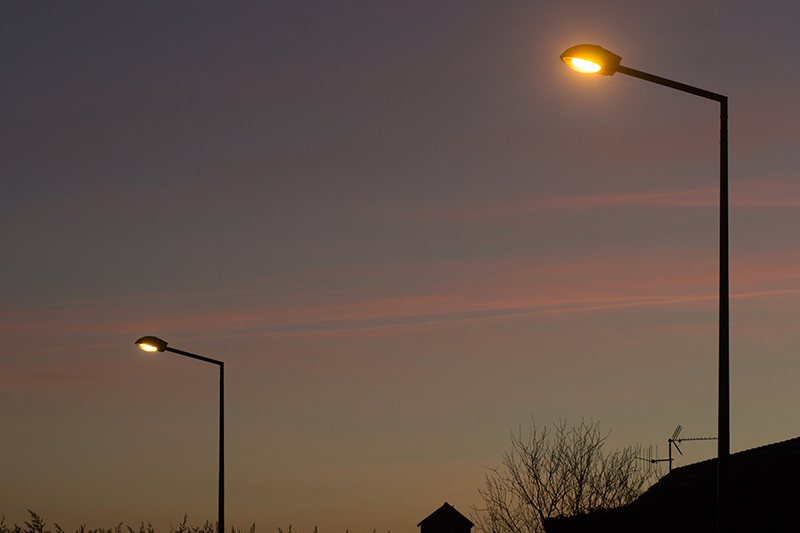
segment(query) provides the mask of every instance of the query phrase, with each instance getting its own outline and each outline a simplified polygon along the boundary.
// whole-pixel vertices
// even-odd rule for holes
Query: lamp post
[[[151,336],[146,336],[137,340],[136,343],[142,350],[149,352],[162,352],[166,351],[171,352],[191,358],[214,364],[219,366],[220,375],[219,398],[219,471],[218,494],[218,533],[224,533],[224,423],[224,363],[221,361],[168,347],[168,343],[157,337]]]
[[[727,97],[722,95],[620,65],[621,57],[596,45],[582,44],[571,47],[561,54],[560,59],[573,69],[585,73],[594,73],[610,76],[617,72],[715,101],[720,104],[720,221],[719,274],[719,350],[718,423],[717,500],[717,531],[726,533],[729,529],[728,516],[728,500],[727,485],[729,466],[730,444],[729,371],[729,270],[728,221],[728,160]]]

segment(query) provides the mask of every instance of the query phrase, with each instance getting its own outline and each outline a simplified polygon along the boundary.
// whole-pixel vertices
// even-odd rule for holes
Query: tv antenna
[[[647,473],[652,472],[653,468],[651,465],[654,465],[658,463],[667,461],[671,461],[671,459],[658,459],[658,450],[656,446],[656,458],[653,458],[653,448],[651,444],[647,451],[647,457],[636,457],[637,459],[642,460],[648,463],[647,469]],[[661,473],[660,468],[655,469],[657,473],[657,477],[661,477]]]
[[[684,438],[679,437],[683,427],[679,424],[676,428],[672,435],[668,440],[669,450],[669,454],[667,459],[659,459],[657,448],[656,451],[656,458],[653,458],[652,450],[652,446],[649,447],[647,457],[637,457],[637,459],[643,460],[650,464],[656,464],[660,462],[669,462],[669,473],[672,469],[673,463],[672,446],[683,456],[683,454],[679,446],[681,442],[688,441],[711,440],[717,440],[717,437],[706,437]],[[648,472],[650,467],[648,465]]]
[[[672,436],[668,439],[669,449],[669,458],[667,459],[669,462],[669,471],[671,472],[673,463],[672,446],[674,445],[676,450],[683,456],[683,454],[679,446],[680,443],[686,441],[713,440],[717,440],[717,437],[706,437],[684,438],[679,438],[682,428],[683,427],[679,424],[676,428]]]

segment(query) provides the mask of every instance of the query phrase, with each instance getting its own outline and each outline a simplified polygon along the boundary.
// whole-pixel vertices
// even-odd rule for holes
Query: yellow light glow
[[[154,352],[158,350],[158,348],[149,344],[141,343],[137,345],[143,350],[147,352]]]
[[[601,70],[601,66],[591,61],[583,59],[575,58],[569,58],[568,65],[577,71],[584,73],[595,73]]]

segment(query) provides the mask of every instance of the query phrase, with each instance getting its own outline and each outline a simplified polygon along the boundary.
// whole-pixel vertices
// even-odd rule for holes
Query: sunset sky
[[[2,2],[0,14],[0,516],[21,525],[30,509],[69,530],[151,522],[162,533],[188,513],[192,526],[217,518],[218,373],[216,367],[169,353],[145,354],[133,344],[142,335],[158,335],[176,348],[225,361],[226,525],[269,533],[291,526],[299,533],[417,532],[416,524],[446,501],[468,516],[489,467],[497,467],[513,432],[560,419],[600,421],[611,449],[639,443],[666,458],[667,440],[679,423],[686,438],[717,435],[719,104],[625,76],[579,75],[557,59],[568,46],[592,42],[621,55],[622,64],[730,97],[731,451],[800,436],[800,26],[800,4],[796,0],[480,1],[324,2],[271,0],[264,2]],[[677,466],[716,456],[715,442],[686,442]]]

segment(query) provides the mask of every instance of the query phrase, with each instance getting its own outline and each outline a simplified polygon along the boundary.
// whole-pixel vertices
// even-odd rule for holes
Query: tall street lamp
[[[721,532],[728,531],[727,483],[729,466],[730,444],[729,369],[729,270],[728,221],[728,160],[727,97],[722,95],[626,67],[620,64],[621,57],[596,45],[583,44],[570,47],[559,58],[576,71],[611,76],[617,72],[719,102],[720,106],[720,220],[719,295],[719,368],[717,494],[717,530]]]
[[[142,350],[149,352],[162,352],[167,351],[195,359],[214,364],[219,366],[220,375],[219,398],[219,471],[218,494],[218,533],[224,533],[224,423],[224,362],[168,347],[168,343],[159,338],[152,336],[146,336],[137,340],[136,343]]]

